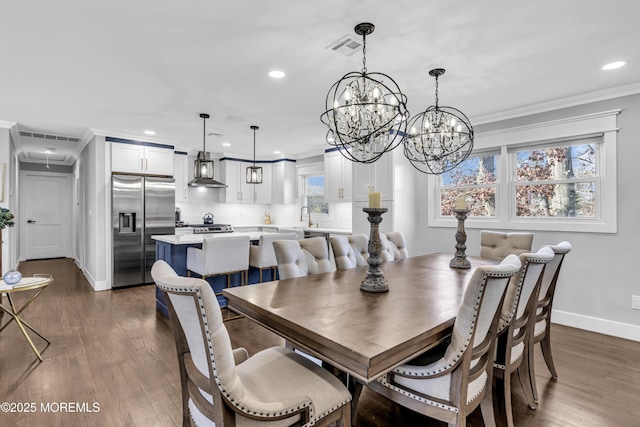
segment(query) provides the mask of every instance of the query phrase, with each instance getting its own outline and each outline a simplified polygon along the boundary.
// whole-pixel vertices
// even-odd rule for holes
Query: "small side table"
[[[53,282],[53,278],[51,275],[37,274],[32,277],[24,277],[21,281],[14,285],[7,285],[4,280],[0,280],[0,293],[6,293],[7,298],[9,303],[9,307],[0,304],[0,308],[11,317],[5,324],[0,327],[0,333],[14,320],[40,361],[42,361],[42,357],[25,328],[29,329],[48,343],[51,343],[46,338],[25,321],[20,315],[46,288],[49,284]],[[13,300],[12,295],[21,292],[26,292],[29,291],[36,291],[21,307],[17,308]]]

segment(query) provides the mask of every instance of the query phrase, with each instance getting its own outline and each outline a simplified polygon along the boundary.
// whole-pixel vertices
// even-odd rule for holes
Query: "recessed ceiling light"
[[[273,71],[269,71],[268,75],[271,77],[275,79],[279,79],[285,77],[285,73],[283,71],[277,70],[271,70]]]
[[[146,130],[145,129],[144,134],[149,135],[154,135],[157,133],[154,131],[150,130]]]
[[[272,152],[275,154],[281,154],[281,151],[276,150]]]
[[[227,116],[228,120],[236,122],[241,122],[245,121],[245,118],[241,116],[233,115]]]
[[[611,70],[619,68],[624,66],[625,64],[626,66],[626,61],[616,61],[607,64],[602,67],[602,70]]]
[[[223,146],[227,147],[232,145],[230,144],[232,143],[227,142],[223,142],[222,145]]]

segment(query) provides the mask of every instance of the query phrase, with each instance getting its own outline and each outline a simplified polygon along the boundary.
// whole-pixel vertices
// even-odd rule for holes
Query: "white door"
[[[71,251],[72,193],[72,174],[67,174],[25,171],[21,171],[20,186],[20,227],[22,260],[38,259],[62,257],[72,257]]]

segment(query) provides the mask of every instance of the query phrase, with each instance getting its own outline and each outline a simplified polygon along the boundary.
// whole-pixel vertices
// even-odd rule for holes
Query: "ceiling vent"
[[[36,138],[41,139],[54,140],[75,143],[79,143],[80,139],[76,137],[65,136],[39,133],[35,132],[21,131],[18,133],[23,137]]]
[[[344,55],[349,57],[360,51],[360,47],[362,46],[362,42],[357,40],[351,35],[345,35],[337,41],[328,46],[326,49],[338,52]]]

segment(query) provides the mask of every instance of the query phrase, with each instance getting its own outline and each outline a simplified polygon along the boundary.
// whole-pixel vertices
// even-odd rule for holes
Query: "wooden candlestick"
[[[472,211],[469,209],[454,209],[458,223],[457,231],[455,235],[456,241],[456,252],[454,258],[450,262],[450,267],[467,269],[471,267],[470,261],[466,257],[466,252],[465,254],[466,247],[465,243],[467,238],[464,226],[464,222],[467,218],[467,214]]]
[[[388,282],[385,278],[381,268],[382,260],[381,256],[382,248],[382,243],[380,239],[379,226],[382,220],[382,214],[389,210],[386,208],[362,208],[368,215],[368,220],[371,225],[371,229],[368,247],[369,256],[368,263],[367,275],[360,285],[361,290],[369,292],[385,292],[389,290]]]

